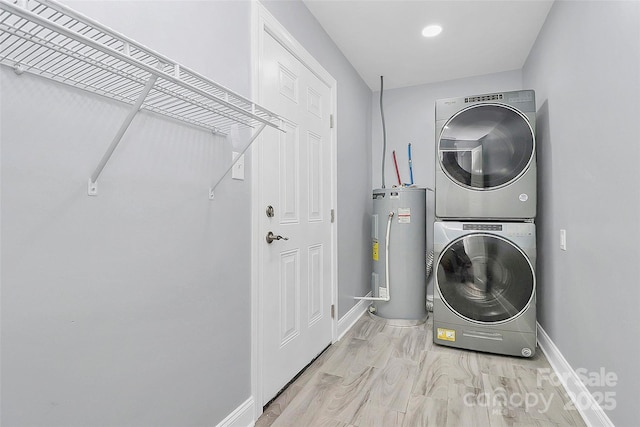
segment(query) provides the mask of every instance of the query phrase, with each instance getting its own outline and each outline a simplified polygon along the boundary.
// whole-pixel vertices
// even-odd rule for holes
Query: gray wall
[[[370,235],[370,216],[372,211],[371,190],[371,139],[370,90],[301,1],[287,1],[279,0],[263,2],[267,8],[337,81],[338,114],[337,118],[338,140],[337,160],[338,164],[338,204],[337,208],[338,228],[338,279],[339,289],[338,312],[340,318],[355,305],[354,296],[362,296],[369,292],[371,272]]]
[[[206,195],[210,185],[230,157],[231,141],[143,113],[136,118],[99,180],[99,196],[86,196],[87,180],[128,111],[123,105],[28,75],[17,76],[5,67],[0,68],[2,268],[1,337],[2,403],[0,423],[4,426],[214,426],[250,396],[250,270],[250,168],[244,182],[225,179],[212,203]],[[353,296],[368,292],[370,271],[369,234],[371,158],[370,91],[300,1],[268,3],[268,8],[338,81],[338,205],[340,317],[354,305]],[[188,1],[174,2],[66,1],[68,5],[245,96],[251,96],[250,1]]]
[[[1,90],[2,300],[2,403],[0,423],[4,426],[207,426],[215,425],[250,396],[250,177],[244,182],[227,179],[217,191],[217,201],[208,201],[208,187],[230,153],[228,140],[146,114],[138,116],[99,179],[99,196],[87,197],[87,180],[128,111],[125,106],[28,75],[18,76],[3,66],[0,77]],[[250,95],[250,4],[246,2],[180,2],[77,2],[72,6],[244,95]]]
[[[522,89],[522,77],[520,69],[499,73],[384,91],[383,100],[387,137],[387,152],[385,162],[385,178],[387,187],[398,185],[391,153],[396,150],[401,177],[404,183],[409,182],[409,172],[407,156],[407,144],[411,141],[414,182],[420,187],[434,188],[435,136],[434,120],[435,114],[435,103],[436,99]],[[373,188],[381,188],[381,168],[383,139],[379,100],[380,92],[376,91],[372,97],[372,139],[373,151],[372,156]],[[434,208],[432,192],[427,192],[427,248],[432,248]],[[429,280],[428,293],[432,295],[432,280]]]
[[[616,409],[607,413],[617,426],[637,425],[639,417],[640,371],[637,356],[640,352],[640,322],[638,318],[640,299],[637,268],[640,261],[640,193],[638,189],[638,159],[640,155],[640,60],[640,2],[574,2],[556,1],[523,69],[523,84],[536,90],[538,110],[539,209],[538,214],[538,306],[539,322],[574,369],[583,368],[597,373],[601,367],[618,375],[617,387],[590,387],[592,393],[615,392]],[[567,229],[567,251],[560,251],[559,244],[559,229]]]

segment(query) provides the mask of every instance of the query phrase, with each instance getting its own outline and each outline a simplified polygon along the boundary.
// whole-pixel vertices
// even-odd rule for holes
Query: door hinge
[[[335,304],[332,304],[331,307],[331,318],[334,319],[335,319]]]
[[[335,210],[333,209],[331,209],[330,214],[330,219],[331,223],[334,223],[335,221]]]
[[[333,129],[334,127],[334,115],[332,114],[330,114],[330,128]]]

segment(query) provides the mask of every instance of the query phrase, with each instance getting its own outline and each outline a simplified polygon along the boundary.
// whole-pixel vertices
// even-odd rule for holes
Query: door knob
[[[267,234],[266,239],[267,243],[271,244],[274,240],[290,240],[286,237],[284,237],[280,235],[274,235],[273,232],[269,231]]]

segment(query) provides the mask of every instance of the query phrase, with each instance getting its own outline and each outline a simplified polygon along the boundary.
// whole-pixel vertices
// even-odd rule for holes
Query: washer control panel
[[[475,223],[469,224],[465,223],[464,225],[463,223],[463,230],[489,231],[501,231],[504,229],[503,228],[502,224],[491,224]]]
[[[514,237],[525,237],[533,235],[531,224],[525,223],[462,223],[462,230],[469,231],[500,232],[502,235]]]

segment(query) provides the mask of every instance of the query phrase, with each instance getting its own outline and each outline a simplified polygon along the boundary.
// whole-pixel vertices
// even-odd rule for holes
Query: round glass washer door
[[[495,189],[509,184],[525,172],[533,157],[535,146],[534,132],[527,118],[518,110],[502,104],[478,104],[462,110],[452,117],[444,126],[438,142],[439,159],[442,169],[455,183],[471,189],[482,190]]]
[[[458,315],[473,322],[496,323],[507,321],[519,315],[528,307],[535,291],[535,273],[531,264],[525,254],[514,244],[497,236],[484,234],[469,234],[451,242],[440,255],[437,264],[436,285],[442,299],[449,308]]]

